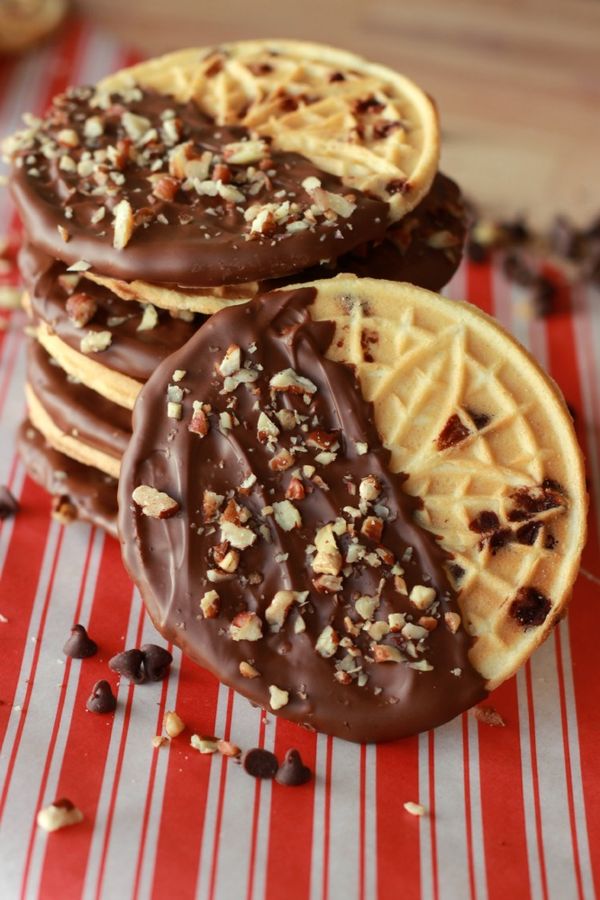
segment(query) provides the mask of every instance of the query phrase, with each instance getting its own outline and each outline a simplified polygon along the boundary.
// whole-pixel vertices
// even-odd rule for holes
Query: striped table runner
[[[89,716],[84,705],[94,681],[106,675],[105,659],[119,650],[157,638],[122,567],[117,543],[91,526],[62,527],[49,519],[49,497],[26,477],[15,453],[14,436],[24,410],[25,344],[21,312],[0,312],[0,478],[20,500],[23,513],[0,524],[0,614],[0,700],[0,897],[56,899],[199,898],[206,900],[332,898],[431,898],[445,900],[592,898],[600,877],[600,715],[594,679],[600,676],[600,654],[595,642],[600,576],[598,517],[600,510],[600,295],[562,285],[557,313],[542,321],[525,315],[525,297],[492,266],[464,265],[448,289],[450,297],[467,296],[513,331],[559,382],[575,413],[579,437],[587,457],[592,509],[589,541],[570,614],[520,674],[496,692],[490,701],[506,720],[506,728],[491,728],[467,714],[434,732],[393,745],[359,746],[312,734],[261,713],[176,653],[172,676],[164,683],[135,687],[121,683],[115,717]],[[42,112],[53,95],[71,83],[89,83],[131,59],[113,40],[74,20],[55,41],[23,59],[0,62],[0,134],[12,131],[24,110]],[[154,751],[150,738],[160,730],[164,710],[176,708],[193,731],[227,737],[244,747],[263,746],[280,753],[296,745],[317,774],[313,784],[295,790],[253,780],[236,764],[194,752],[183,736],[170,747]],[[70,797],[85,813],[84,824],[49,835],[35,827],[36,810],[60,796]],[[73,622],[85,622],[103,653],[83,664],[63,658],[61,648]],[[16,247],[20,230],[5,190],[0,192],[0,232]],[[419,820],[403,811],[405,800],[421,801],[429,813]],[[0,272],[0,284],[12,284],[14,272]]]

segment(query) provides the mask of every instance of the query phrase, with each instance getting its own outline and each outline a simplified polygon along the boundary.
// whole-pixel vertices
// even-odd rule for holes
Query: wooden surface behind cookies
[[[283,36],[334,43],[395,67],[415,79],[436,98],[441,114],[444,140],[443,164],[447,173],[458,179],[467,193],[494,211],[507,215],[523,209],[542,225],[556,212],[567,212],[583,223],[600,209],[600,3],[589,0],[452,0],[421,0],[417,5],[395,0],[311,0],[249,3],[245,0],[223,0],[217,3],[194,0],[132,0],[88,0],[79,4],[93,19],[152,55],[179,47],[252,37]]]

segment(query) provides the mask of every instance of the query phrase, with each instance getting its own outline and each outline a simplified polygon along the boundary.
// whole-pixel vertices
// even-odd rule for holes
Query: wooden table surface
[[[226,40],[259,37],[289,37],[333,43],[393,66],[419,82],[438,102],[443,126],[443,168],[460,182],[466,193],[492,212],[507,216],[523,210],[540,226],[560,211],[583,223],[600,211],[600,2],[593,0],[423,0],[411,4],[398,0],[254,0],[167,0],[81,0],[79,5],[97,22],[152,55],[184,46],[208,44]]]

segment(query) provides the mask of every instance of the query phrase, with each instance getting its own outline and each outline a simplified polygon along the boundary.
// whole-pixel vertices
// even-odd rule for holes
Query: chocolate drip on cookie
[[[30,120],[28,129],[15,137],[8,149],[13,161],[11,188],[27,232],[46,253],[70,263],[85,262],[103,274],[123,279],[192,286],[224,285],[287,275],[336,257],[370,240],[383,238],[387,226],[388,203],[347,188],[338,177],[325,173],[301,155],[272,149],[268,138],[258,138],[241,126],[214,125],[193,102],[179,103],[170,96],[134,87],[125,94],[98,94],[91,88],[78,88],[56,98],[44,120]]]
[[[159,630],[217,676],[260,705],[301,724],[352,740],[383,740],[405,736],[443,723],[485,696],[484,681],[469,663],[470,638],[463,628],[456,598],[444,571],[446,557],[436,540],[413,521],[420,502],[403,493],[403,476],[389,472],[389,452],[383,448],[374,424],[372,405],[364,400],[351,367],[325,358],[335,330],[332,322],[314,323],[308,311],[316,292],[308,288],[262,295],[247,305],[223,311],[212,317],[185,347],[160,366],[140,395],[134,415],[134,434],[123,463],[120,487],[120,527],[125,561]]]

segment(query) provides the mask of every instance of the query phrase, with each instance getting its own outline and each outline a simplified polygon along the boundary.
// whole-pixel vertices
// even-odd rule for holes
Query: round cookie
[[[574,580],[585,535],[586,497],[581,456],[561,393],[523,349],[492,320],[467,304],[450,302],[413,286],[342,277],[256,298],[247,306],[223,311],[211,318],[185,347],[163,363],[142,391],[135,410],[133,437],[124,458],[119,491],[119,527],[125,561],[159,630],[219,677],[258,704],[292,720],[353,740],[381,740],[405,736],[437,725],[470,706],[517,669],[563,613]],[[182,393],[172,394],[174,370]]]
[[[67,13],[67,0],[8,0],[0,5],[0,53],[17,53],[23,51],[47,37],[56,29]]]
[[[388,203],[347,187],[338,177],[322,171],[300,154],[276,149],[241,126],[214,126],[193,102],[179,103],[170,95],[134,88],[122,94],[99,95],[91,88],[79,88],[55,98],[47,115],[4,144],[13,166],[9,185],[27,231],[42,250],[83,270],[92,269],[114,278],[199,287],[227,285],[289,275],[335,257],[369,240],[383,238],[387,225]]]
[[[101,81],[98,89],[105,95],[115,91],[126,91],[137,85],[173,95],[180,103],[193,99],[204,114],[218,125],[240,124],[272,140],[274,148],[302,154],[320,168],[341,178],[347,186],[379,197],[389,204],[390,221],[396,221],[416,206],[429,190],[438,166],[440,141],[437,111],[431,98],[409,79],[391,69],[343,50],[312,42],[274,39],[232,42],[206,48],[184,49],[118,72]]]
[[[80,519],[101,527],[113,536],[117,537],[117,481],[91,467],[83,465],[51,447],[27,419],[20,427],[17,438],[19,455],[29,475],[55,498],[66,501],[72,505]]]
[[[68,377],[36,341],[29,344],[26,393],[30,420],[52,446],[87,465],[91,465],[117,478],[121,458],[127,446],[131,433],[131,416],[128,410],[109,402],[90,389]]]

